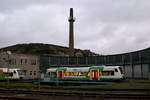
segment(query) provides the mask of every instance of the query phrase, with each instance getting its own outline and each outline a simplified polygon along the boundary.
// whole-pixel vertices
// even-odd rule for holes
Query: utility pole
[[[7,77],[7,89],[9,87],[9,83],[10,73],[9,69],[10,67],[10,59],[11,51],[8,51],[6,52],[8,56],[7,63],[8,64],[7,69],[8,76]]]

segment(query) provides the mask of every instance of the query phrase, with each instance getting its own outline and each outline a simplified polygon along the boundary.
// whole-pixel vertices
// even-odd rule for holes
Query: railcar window
[[[102,72],[100,70],[99,75],[102,76]]]
[[[118,72],[118,69],[115,69],[115,72]]]
[[[16,71],[13,72],[16,73]]]
[[[87,74],[87,72],[66,72],[65,71],[64,76],[86,76]]]
[[[121,67],[119,67],[119,69],[121,73],[122,75],[123,73],[123,71]]]
[[[3,73],[0,69],[0,75],[4,74]]]
[[[49,74],[47,74],[51,77],[49,78],[52,78],[56,77],[56,72],[49,72]]]
[[[104,76],[108,76],[108,72],[107,71],[103,71],[102,74]]]
[[[88,71],[87,76],[90,76],[90,72],[89,73]]]
[[[51,80],[55,80],[56,76],[56,72],[49,72],[49,75]]]
[[[20,75],[24,75],[25,74],[23,70],[17,70],[18,74]],[[16,72],[17,71],[13,72],[16,73]]]
[[[13,74],[12,72],[8,74],[10,75],[8,76],[11,76],[12,78]]]
[[[114,75],[114,71],[102,71],[102,76],[113,76]]]
[[[114,75],[114,71],[111,71],[110,74],[111,75],[113,76]]]
[[[86,76],[87,74],[87,72],[81,72],[81,76]]]

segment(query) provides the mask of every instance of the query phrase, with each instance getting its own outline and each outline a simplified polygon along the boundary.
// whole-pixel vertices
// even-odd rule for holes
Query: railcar
[[[65,67],[51,68],[47,69],[47,75],[49,76],[50,80],[59,80],[68,81],[66,80],[71,81],[78,81],[76,80],[81,81],[107,81],[122,80],[124,75],[123,74],[122,70],[120,66],[93,66],[89,67],[72,67],[74,68]]]
[[[0,80],[6,80],[7,78],[12,79],[24,79],[25,75],[25,71],[19,68],[0,68]]]

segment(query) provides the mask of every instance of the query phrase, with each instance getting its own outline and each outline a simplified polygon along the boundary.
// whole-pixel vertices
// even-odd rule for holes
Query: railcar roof
[[[94,66],[92,66],[90,67],[63,67],[51,68],[47,69],[47,71],[56,72],[57,69],[60,68],[67,68],[67,71],[86,71],[90,70],[88,69]],[[104,67],[104,70],[114,70],[114,68],[117,68],[121,66],[96,66],[99,67]]]
[[[121,66],[119,66],[104,66],[107,68],[117,68]]]
[[[56,68],[51,68],[47,69],[47,71],[55,72],[56,70]]]

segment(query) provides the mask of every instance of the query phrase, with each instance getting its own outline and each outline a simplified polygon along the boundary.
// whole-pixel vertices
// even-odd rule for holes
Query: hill
[[[69,51],[68,47],[66,47],[55,45],[49,44],[35,43],[32,43],[28,44],[19,44],[3,48],[0,49],[0,51],[4,52],[5,51],[11,51],[12,53],[23,54],[29,54],[40,55],[44,54],[55,55],[68,55],[68,49]],[[88,50],[85,50],[75,49],[75,55],[80,56],[90,56],[99,55]]]

